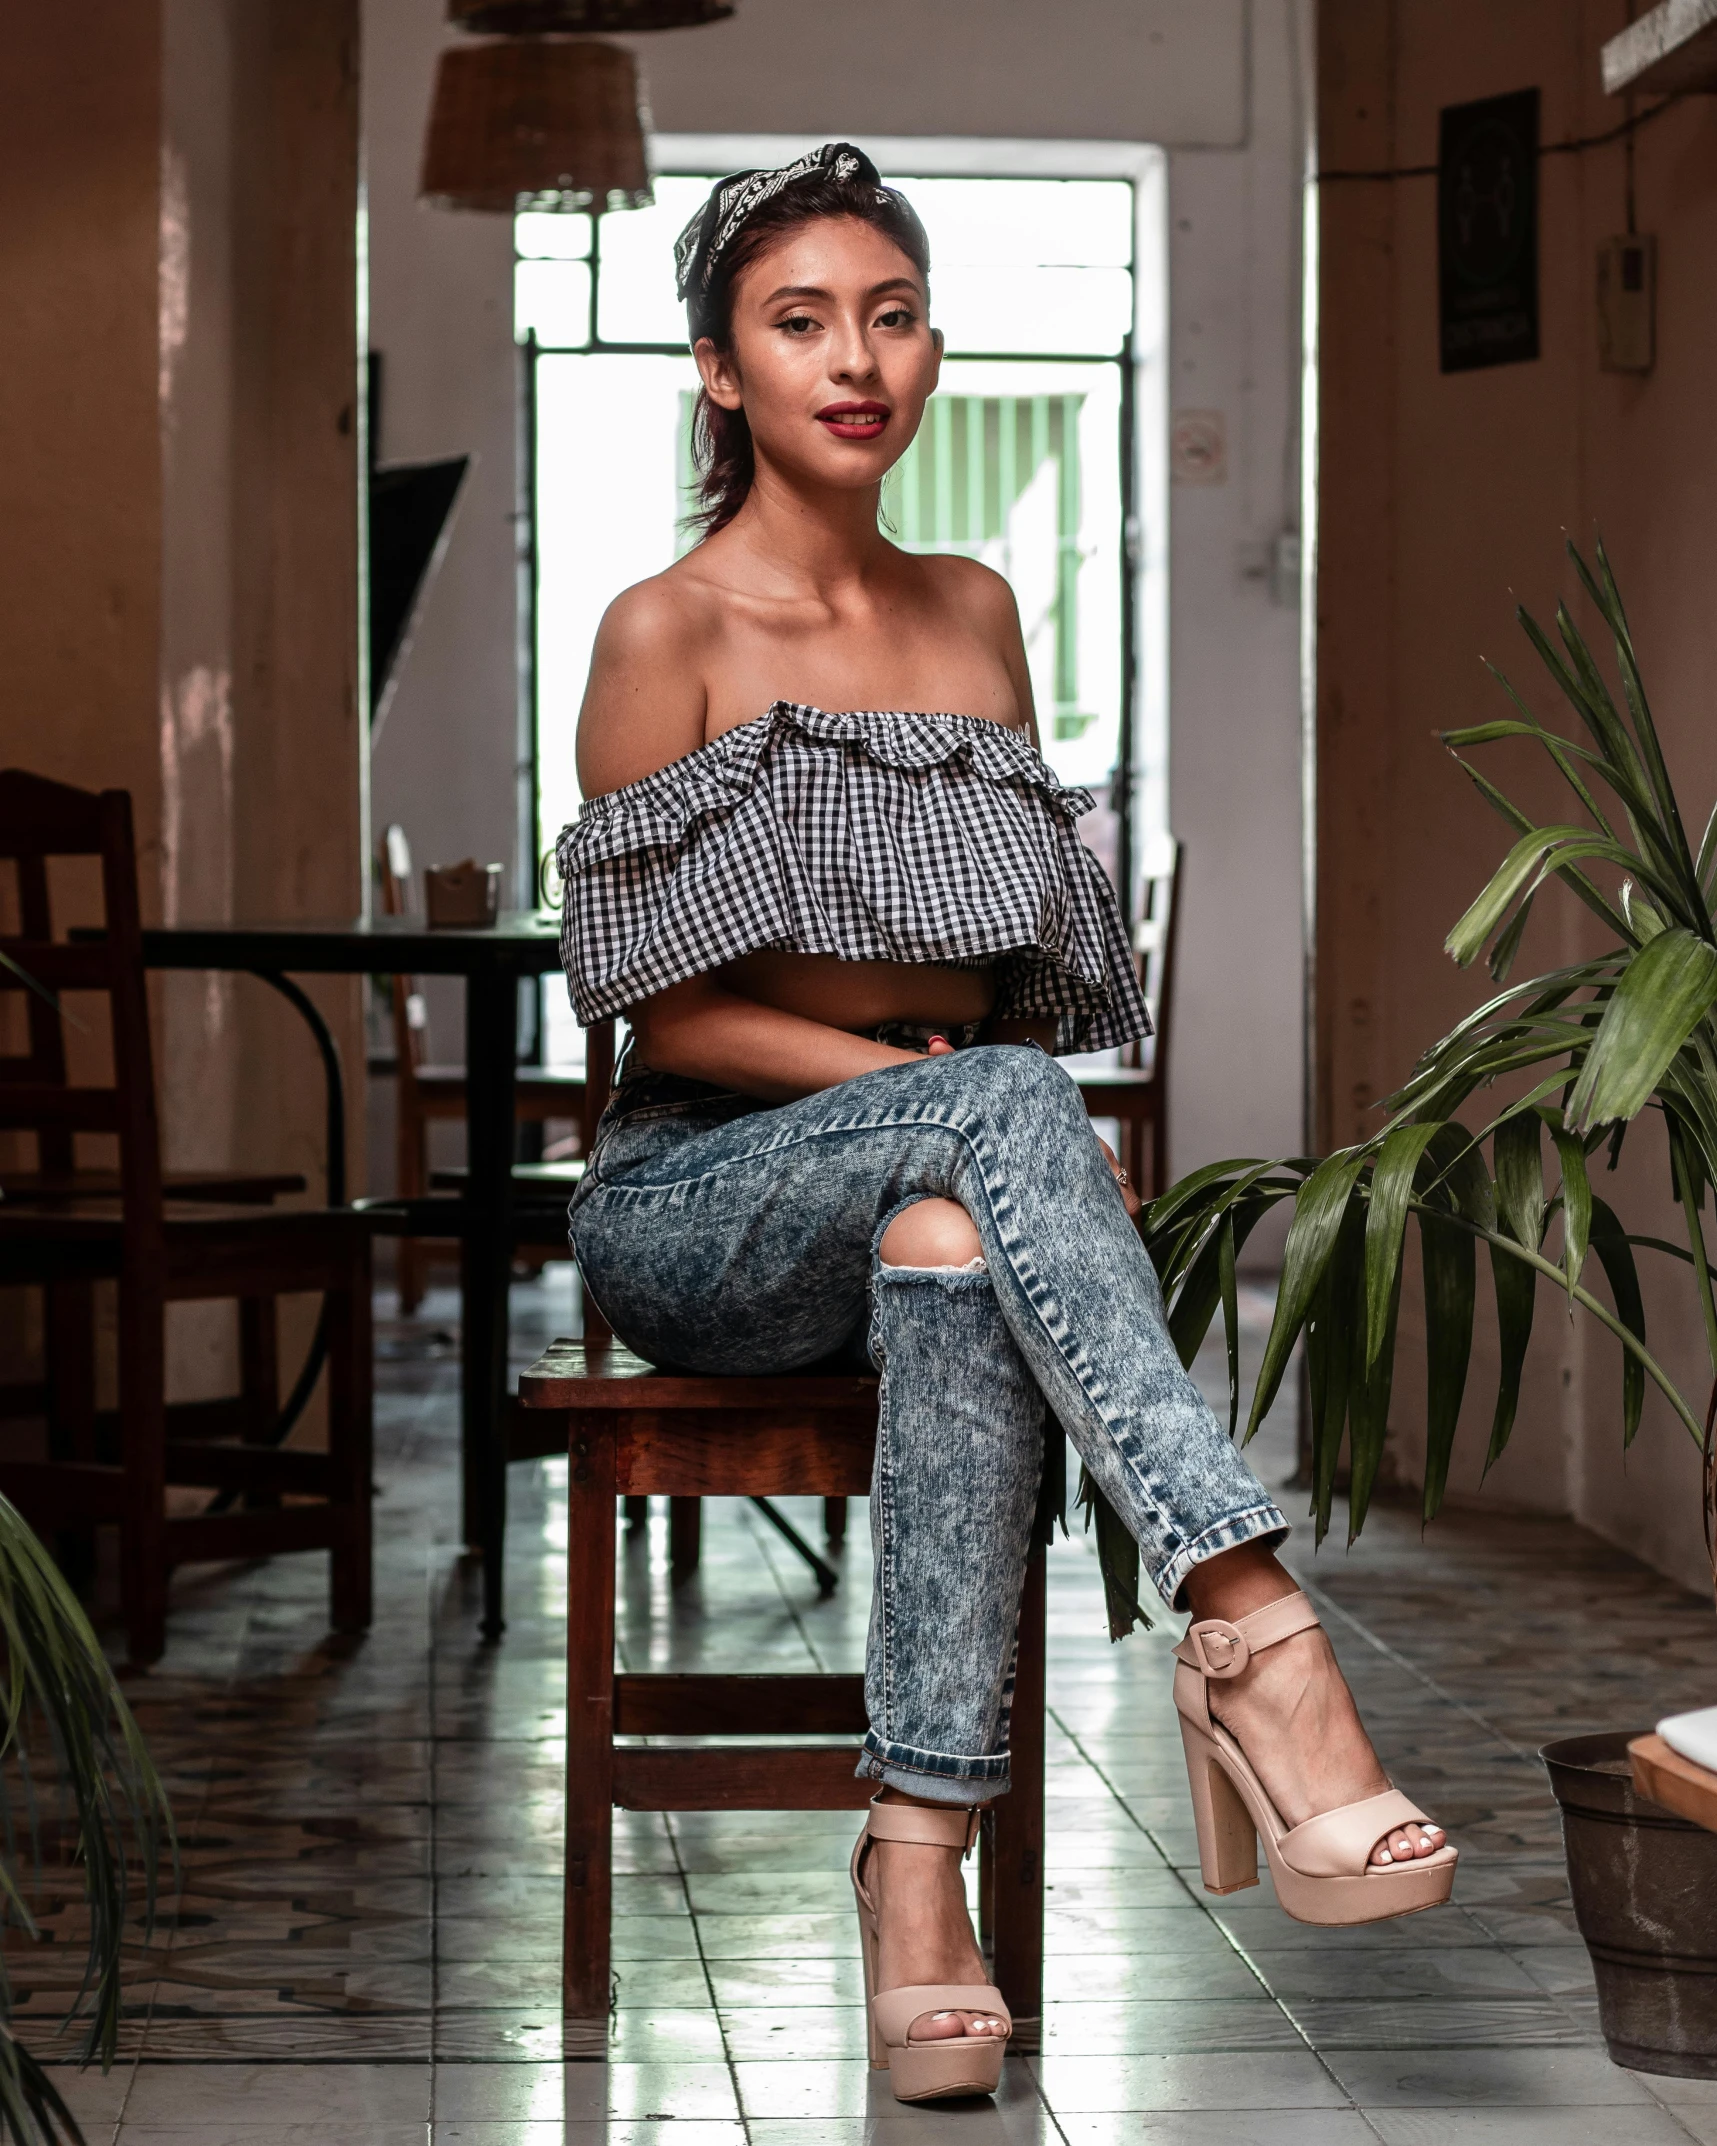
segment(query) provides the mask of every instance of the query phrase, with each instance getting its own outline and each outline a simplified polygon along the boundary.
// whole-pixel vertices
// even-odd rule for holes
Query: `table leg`
[[[474,969],[466,984],[466,1055],[468,1144],[467,1219],[462,1346],[463,1435],[476,1498],[479,1545],[483,1561],[483,1636],[493,1641],[504,1631],[504,1546],[507,1492],[505,1428],[509,1282],[512,1252],[514,1105],[517,1030],[517,983],[512,973]]]

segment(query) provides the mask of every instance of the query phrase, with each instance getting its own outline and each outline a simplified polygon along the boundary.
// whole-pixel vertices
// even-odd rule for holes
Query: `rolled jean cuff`
[[[1218,1521],[1186,1544],[1180,1545],[1166,1564],[1150,1575],[1153,1586],[1171,1611],[1184,1610],[1185,1606],[1178,1598],[1191,1568],[1243,1543],[1264,1540],[1280,1542],[1291,1532],[1291,1525],[1273,1501]]]
[[[872,1779],[919,1799],[963,1808],[986,1803],[1010,1789],[1010,1761],[1007,1752],[988,1756],[966,1756],[926,1751],[885,1741],[869,1730],[856,1771],[857,1778]]]

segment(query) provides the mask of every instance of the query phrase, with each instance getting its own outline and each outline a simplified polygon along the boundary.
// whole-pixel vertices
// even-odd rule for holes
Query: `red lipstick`
[[[835,437],[852,440],[873,440],[880,436],[892,414],[889,406],[873,401],[837,401],[816,412],[817,421]]]

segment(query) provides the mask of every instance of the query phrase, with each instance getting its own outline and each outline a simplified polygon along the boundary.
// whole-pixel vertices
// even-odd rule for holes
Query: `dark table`
[[[321,1052],[328,1083],[328,1195],[331,1206],[346,1200],[344,1081],[335,1042],[313,1001],[292,981],[292,974],[433,974],[465,977],[468,1180],[459,1215],[465,1279],[462,1333],[462,1432],[476,1492],[476,1539],[484,1558],[484,1635],[494,1639],[503,1631],[503,1555],[507,1492],[506,1391],[509,1286],[514,1218],[514,1106],[518,979],[559,970],[558,918],[539,912],[505,912],[492,929],[429,929],[416,919],[387,917],[331,923],[181,925],[147,928],[142,935],[145,963],[158,969],[237,971],[256,975],[284,994],[308,1021]]]

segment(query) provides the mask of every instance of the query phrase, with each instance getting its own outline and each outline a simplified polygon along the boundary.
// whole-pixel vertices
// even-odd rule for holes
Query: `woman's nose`
[[[877,369],[874,353],[861,326],[852,322],[837,330],[831,353],[831,374],[844,381],[873,377]]]

